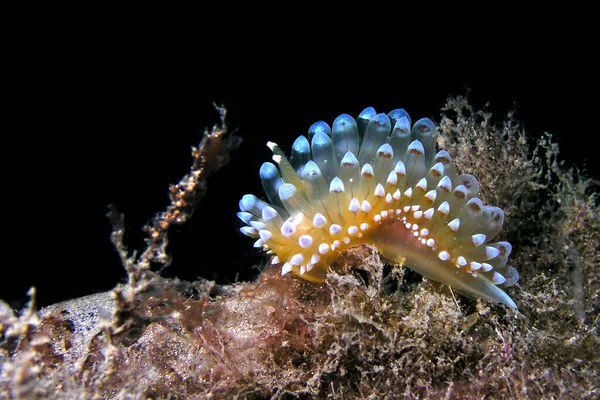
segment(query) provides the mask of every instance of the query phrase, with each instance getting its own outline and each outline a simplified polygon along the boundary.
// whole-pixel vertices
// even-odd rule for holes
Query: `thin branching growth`
[[[198,148],[194,148],[191,172],[170,188],[171,204],[146,227],[148,247],[140,253],[130,252],[123,244],[123,218],[114,208],[108,212],[114,228],[112,238],[130,280],[109,292],[55,305],[35,313],[31,307],[18,317],[0,301],[0,398],[85,398],[380,399],[463,398],[467,399],[598,398],[600,362],[599,318],[600,312],[600,224],[597,182],[561,162],[557,147],[548,134],[533,143],[510,113],[501,124],[495,124],[488,111],[474,111],[463,97],[447,100],[440,122],[443,146],[452,154],[461,173],[472,173],[480,179],[483,200],[504,207],[507,221],[502,235],[514,245],[511,261],[522,275],[518,284],[508,289],[524,318],[511,309],[454,295],[446,286],[415,276],[402,267],[385,264],[374,247],[364,245],[348,250],[332,264],[324,284],[315,284],[287,275],[282,277],[278,267],[266,266],[256,281],[220,286],[211,281],[183,282],[177,279],[165,279],[155,272],[171,262],[166,252],[168,227],[187,221],[205,192],[209,175],[225,163],[240,140],[227,133],[221,108],[221,124],[206,132]]]

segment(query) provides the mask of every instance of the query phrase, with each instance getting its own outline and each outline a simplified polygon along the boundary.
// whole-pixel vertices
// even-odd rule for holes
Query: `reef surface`
[[[519,311],[480,300],[471,300],[452,293],[447,286],[423,279],[407,269],[383,263],[376,248],[365,245],[346,251],[332,266],[324,283],[314,284],[290,275],[281,276],[278,268],[266,266],[256,281],[225,285],[206,280],[188,282],[160,277],[155,266],[169,263],[166,247],[169,226],[187,221],[204,192],[210,173],[223,165],[240,141],[228,133],[224,122],[209,131],[193,154],[194,162],[189,174],[171,188],[171,206],[157,216],[149,230],[148,248],[137,257],[122,245],[123,221],[116,211],[109,213],[114,225],[113,239],[129,276],[128,283],[108,292],[75,299],[36,311],[33,291],[31,304],[19,314],[0,301],[0,398],[113,398],[222,398],[257,399],[278,398],[385,399],[408,398],[597,398],[600,394],[600,342],[598,335],[600,309],[600,224],[597,183],[574,168],[561,164],[557,146],[547,134],[533,144],[510,114],[498,124],[487,111],[474,111],[463,97],[449,99],[439,120],[440,146],[449,151],[460,171],[478,176],[483,201],[504,208],[506,219],[501,236],[513,244],[511,263],[516,266],[522,279],[509,292]]]

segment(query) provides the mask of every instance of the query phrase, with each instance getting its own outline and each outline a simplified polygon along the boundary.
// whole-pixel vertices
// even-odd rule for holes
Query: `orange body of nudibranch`
[[[467,174],[459,175],[447,151],[435,152],[437,130],[433,122],[425,118],[418,121],[411,127],[410,117],[402,108],[386,114],[377,114],[373,108],[367,108],[355,119],[346,114],[339,115],[331,127],[323,121],[312,124],[307,137],[301,136],[294,142],[289,161],[275,143],[269,142],[277,166],[267,161],[261,166],[260,175],[269,204],[252,195],[245,195],[240,202],[239,218],[247,225],[240,230],[245,234],[257,239],[254,246],[274,253],[273,264],[282,264],[282,275],[291,272],[309,281],[320,282],[324,280],[328,267],[344,250],[365,243],[375,245],[384,258],[412,269],[426,277],[446,284],[464,294],[497,302],[516,308],[515,302],[498,286],[509,286],[517,282],[518,274],[515,269],[506,265],[512,246],[507,242],[490,242],[503,226],[504,214],[500,208],[485,205],[476,197],[479,185],[475,177]]]

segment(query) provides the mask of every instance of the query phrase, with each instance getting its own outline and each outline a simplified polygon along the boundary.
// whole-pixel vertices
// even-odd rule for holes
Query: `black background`
[[[418,40],[399,31],[357,42],[342,32],[327,38],[305,39],[299,30],[295,40],[274,29],[260,36],[241,29],[235,32],[162,28],[160,24],[152,29],[118,29],[102,26],[90,30],[53,27],[30,36],[9,38],[5,49],[4,108],[3,256],[0,296],[16,308],[24,303],[29,286],[36,286],[40,306],[67,299],[110,289],[126,277],[109,239],[111,228],[105,215],[110,202],[126,215],[127,243],[132,250],[143,248],[142,226],[168,203],[168,184],[175,183],[189,170],[191,145],[198,145],[203,130],[219,120],[213,101],[228,108],[228,123],[245,140],[232,161],[209,181],[209,192],[189,223],[172,229],[169,251],[175,261],[163,274],[192,280],[200,276],[223,283],[251,279],[258,271],[252,266],[264,260],[252,247],[252,241],[237,232],[241,225],[235,215],[239,198],[249,192],[261,195],[257,169],[271,156],[265,141],[277,141],[287,152],[294,139],[317,120],[332,121],[340,112],[355,115],[369,105],[381,112],[403,107],[416,119],[427,116],[436,120],[447,97],[466,94],[476,108],[487,104],[500,122],[511,109],[533,139],[547,131],[553,133],[566,160],[600,177],[594,141],[598,135],[596,79],[597,63],[590,52],[592,38],[586,30],[547,31],[529,36],[516,33],[493,38],[493,30],[474,30],[461,36],[450,30],[428,40]]]

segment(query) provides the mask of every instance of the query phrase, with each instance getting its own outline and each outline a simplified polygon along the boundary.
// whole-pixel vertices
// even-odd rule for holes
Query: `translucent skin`
[[[429,279],[444,283],[457,291],[470,297],[481,298],[506,305],[516,310],[517,307],[513,300],[501,289],[481,274],[474,277],[463,269],[457,267],[450,262],[440,260],[437,254],[414,238],[400,221],[392,221],[381,225],[372,234],[365,238],[365,242],[375,245],[385,259],[401,265],[405,265]]]
[[[477,198],[479,184],[473,175],[459,175],[448,153],[444,151],[435,153],[437,130],[432,121],[422,118],[411,127],[410,118],[404,110],[395,110],[387,114],[376,114],[372,108],[367,108],[355,119],[346,114],[339,116],[332,127],[321,121],[310,127],[307,138],[301,135],[294,143],[289,161],[276,144],[269,142],[276,164],[264,163],[260,170],[260,176],[270,204],[252,195],[245,195],[240,202],[240,219],[248,225],[240,229],[246,235],[257,239],[254,246],[274,254],[273,264],[281,264],[282,275],[290,272],[312,282],[323,282],[330,264],[346,249],[365,243],[375,245],[384,258],[415,270],[427,278],[441,282],[468,296],[482,298],[516,308],[515,304],[498,285],[509,286],[518,281],[518,272],[506,265],[512,248],[508,242],[489,242],[500,231],[505,217],[498,207],[486,206]]]

